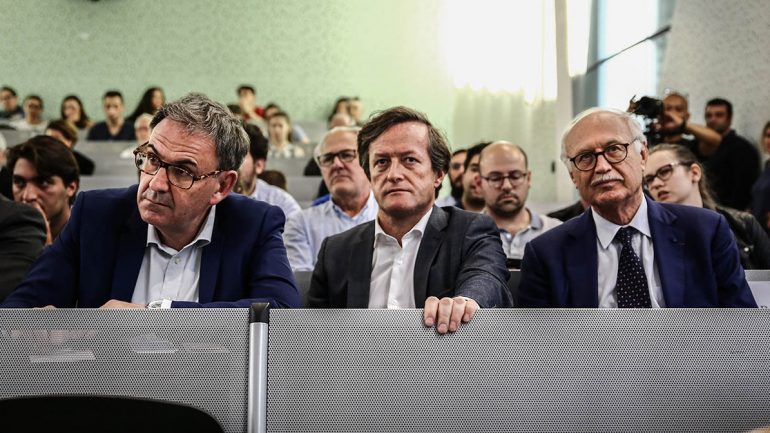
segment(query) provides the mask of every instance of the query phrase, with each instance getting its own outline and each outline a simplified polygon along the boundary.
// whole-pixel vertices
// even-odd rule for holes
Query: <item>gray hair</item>
[[[189,133],[200,133],[214,140],[219,170],[238,170],[249,148],[249,139],[242,125],[241,120],[237,118],[223,105],[213,101],[203,94],[191,93],[178,100],[162,106],[154,117],[150,125],[152,129],[166,118],[181,123]]]
[[[346,132],[351,133],[357,136],[361,129],[360,127],[356,126],[339,126],[331,129],[327,131],[319,142],[315,147],[313,153],[314,159],[317,163],[317,160],[321,155],[326,142],[328,138],[333,134],[340,132]]]
[[[633,137],[634,148],[637,153],[641,153],[642,145],[647,145],[647,141],[640,124],[632,113],[610,108],[603,108],[596,107],[585,110],[580,113],[572,120],[563,133],[561,139],[561,153],[560,158],[570,173],[574,170],[566,153],[566,142],[567,138],[577,124],[588,117],[597,114],[607,114],[615,116],[625,122],[626,126]]]

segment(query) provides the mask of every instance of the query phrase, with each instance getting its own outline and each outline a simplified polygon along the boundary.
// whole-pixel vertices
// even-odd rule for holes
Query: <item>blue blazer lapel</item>
[[[556,299],[556,305],[561,306],[592,308],[598,307],[598,264],[596,228],[592,216],[592,209],[580,215],[579,223],[574,225],[569,232],[570,236],[564,246],[563,255],[566,260],[566,276],[567,292],[557,291],[555,296],[563,296],[563,299]]]
[[[648,217],[653,243],[655,262],[661,282],[662,290],[667,307],[684,307],[685,278],[681,278],[685,273],[685,239],[684,232],[672,224],[678,218],[663,206],[648,199]]]
[[[444,239],[447,235],[445,229],[448,223],[446,212],[434,205],[432,213],[428,221],[425,232],[421,241],[415,262],[414,271],[414,288],[415,304],[417,308],[423,308],[428,290],[428,278],[432,263]]]
[[[111,295],[112,299],[127,301],[131,300],[143,259],[146,244],[148,225],[141,219],[137,208],[135,208],[128,220],[120,236],[115,258],[113,276]]]
[[[214,226],[212,232],[211,242],[204,247],[202,252],[200,269],[198,303],[208,303],[214,300],[215,285],[218,279],[218,275],[220,268],[221,260],[226,234],[224,217],[220,216],[225,212],[218,212],[215,216]]]
[[[369,304],[369,298],[371,279],[374,236],[374,223],[370,222],[351,246],[350,255],[348,262],[350,265],[347,281],[347,308],[367,308]]]

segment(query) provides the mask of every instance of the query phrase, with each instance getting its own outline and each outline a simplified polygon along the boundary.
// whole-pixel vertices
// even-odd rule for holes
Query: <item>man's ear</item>
[[[215,205],[222,201],[233,189],[238,177],[237,171],[233,170],[229,170],[218,174],[215,179],[218,181],[218,188],[210,198],[210,205]]]
[[[73,181],[68,185],[66,185],[65,190],[67,194],[68,198],[70,198],[70,199],[76,194],[79,187],[79,185],[78,181]]]
[[[436,174],[434,182],[434,188],[438,188],[441,183],[442,183],[446,173],[441,170],[439,170],[434,173]]]
[[[264,171],[266,167],[266,160],[264,159],[256,159],[258,160],[254,160],[254,170],[257,176],[261,175]]]

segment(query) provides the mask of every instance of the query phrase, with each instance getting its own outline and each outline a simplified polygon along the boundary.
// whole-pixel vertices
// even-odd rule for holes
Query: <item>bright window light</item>
[[[441,30],[444,55],[454,84],[458,88],[467,88],[497,92],[522,93],[527,101],[532,102],[542,99],[552,100],[556,98],[556,62],[554,0],[476,0],[472,2],[465,0],[448,0],[444,5],[444,17]]]
[[[569,74],[573,77],[585,73],[587,66],[588,55],[590,36],[590,24],[592,0],[570,0],[566,2],[567,8],[567,26]]]

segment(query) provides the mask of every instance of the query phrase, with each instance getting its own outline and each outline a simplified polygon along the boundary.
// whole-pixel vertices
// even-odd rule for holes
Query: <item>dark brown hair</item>
[[[698,188],[700,193],[704,208],[714,210],[716,205],[703,165],[699,162],[693,152],[683,145],[676,144],[662,143],[652,148],[649,155],[663,151],[668,151],[673,153],[676,160],[680,163],[688,164],[684,166],[689,170],[692,165],[698,165],[701,170],[701,176],[698,184]]]
[[[39,177],[45,178],[60,177],[66,186],[75,181],[79,186],[79,168],[71,150],[59,140],[49,136],[41,135],[32,138],[25,142],[12,147],[8,151],[7,166],[11,172],[17,161],[22,158],[28,160],[35,168]],[[70,201],[74,201],[74,194]]]
[[[424,124],[428,129],[429,142],[428,151],[433,171],[447,173],[451,156],[447,141],[442,133],[432,125],[424,114],[406,107],[398,106],[374,114],[362,128],[357,138],[360,163],[367,176],[371,178],[369,167],[369,146],[380,136],[393,126],[409,122],[416,122]]]

